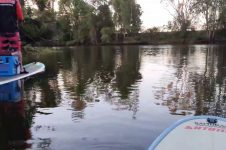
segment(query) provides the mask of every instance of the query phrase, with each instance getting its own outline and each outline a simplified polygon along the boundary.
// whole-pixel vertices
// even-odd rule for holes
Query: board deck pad
[[[179,121],[169,128],[164,131],[153,143],[149,149],[150,150],[205,150],[225,150],[226,148],[226,119],[224,118],[209,116],[198,116],[194,117],[190,117]]]
[[[39,62],[33,62],[35,63],[31,63],[26,65],[24,65],[25,70],[29,73],[25,73],[11,76],[1,76],[0,79],[0,85],[8,83],[14,81],[29,77],[38,73],[44,72],[45,70],[45,65],[43,63]]]

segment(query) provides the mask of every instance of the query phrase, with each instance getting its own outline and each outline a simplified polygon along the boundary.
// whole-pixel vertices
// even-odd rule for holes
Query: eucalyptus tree
[[[96,39],[97,43],[104,42],[104,43],[113,41],[112,40],[112,36],[114,33],[115,27],[114,29],[114,24],[112,18],[112,12],[110,8],[109,0],[86,0],[94,6],[95,10],[95,15],[93,25],[94,23],[96,34]]]
[[[141,25],[142,23],[141,18],[140,18],[142,14],[142,10],[140,5],[134,2],[136,2],[135,0],[133,3],[132,1],[131,10],[131,14],[130,18],[131,17],[130,32],[134,33],[138,33],[141,29]]]
[[[109,2],[106,0],[60,0],[59,7],[60,5],[59,14],[60,25],[63,31],[63,40],[70,41],[74,41],[74,43],[78,42],[79,43],[86,43],[90,42],[93,44],[97,44],[101,42],[101,38],[102,34],[106,34],[103,36],[105,40],[107,36],[108,37],[111,37],[114,31],[114,25],[112,19],[112,15],[111,11],[109,7]],[[104,28],[108,28],[104,30],[102,30],[106,32],[102,32],[100,31]],[[110,38],[107,39],[108,42]]]
[[[34,4],[36,4],[36,6],[37,6],[39,11],[42,12],[43,11],[48,7],[50,7],[50,1],[48,0],[33,0]]]
[[[113,17],[115,25],[117,29],[123,31],[123,33],[138,32],[140,32],[139,31],[141,27],[141,23],[142,23],[140,18],[142,14],[141,8],[139,4],[136,3],[136,0],[111,0],[111,3],[113,7],[114,11],[114,15]]]
[[[224,7],[221,12],[219,18],[220,27],[223,29],[226,29],[226,7]]]
[[[112,37],[114,33],[115,30],[113,21],[112,16],[112,12],[111,12],[108,4],[102,4],[104,5],[100,5],[97,10],[97,16],[96,25],[98,30],[98,34],[100,35],[101,42],[106,43],[108,43],[112,41]]]
[[[194,28],[197,16],[194,10],[193,9],[193,0],[161,0],[161,1],[167,8],[167,9],[173,18],[173,20],[168,22],[168,29],[172,31],[179,31],[180,33],[180,37],[183,41],[181,42],[185,43],[186,40],[189,33],[189,32],[187,31],[195,29]]]
[[[60,0],[59,3],[59,23],[61,28],[62,28],[64,36],[63,35],[63,40],[69,41],[73,41],[74,39],[74,42],[82,43],[87,42],[85,41],[89,39],[90,30],[92,25],[93,19],[92,20],[94,8],[90,5],[82,0]]]
[[[89,3],[90,3],[95,7],[97,8],[98,6],[103,5],[108,5],[109,1],[110,0],[84,0]]]
[[[173,20],[169,22],[169,26],[171,30],[176,31],[186,32],[193,24],[196,18],[196,14],[193,9],[193,0],[164,0],[160,1],[167,7],[167,9],[172,16],[173,18]]]
[[[220,28],[226,29],[226,0],[222,0],[220,10],[219,18]]]
[[[196,12],[196,13],[201,14],[204,18],[205,22],[205,26],[204,26],[208,34],[209,41],[212,42],[214,40],[215,32],[218,28],[219,30],[219,14],[221,10],[223,0],[194,0],[193,5],[193,7]]]

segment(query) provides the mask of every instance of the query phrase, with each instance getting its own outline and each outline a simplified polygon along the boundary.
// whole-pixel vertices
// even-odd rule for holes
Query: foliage
[[[115,8],[116,4],[111,2],[110,4],[108,0],[59,0],[58,3],[59,8],[57,11],[53,9],[54,0],[32,0],[37,7],[37,9],[29,5],[28,0],[23,0],[22,4],[27,20],[31,20],[26,22],[22,28],[23,31],[33,39],[37,41],[45,37],[51,40],[57,40],[61,43],[80,44],[85,44],[89,43],[94,44],[98,44],[102,42],[108,42],[112,41],[112,37],[114,33],[116,26],[116,29],[120,23],[120,28],[126,33],[133,32],[137,32],[140,30],[141,22],[140,17],[142,15],[140,5],[139,5],[133,0],[118,1],[120,6],[120,11],[115,12],[114,16],[119,15],[123,20],[118,19],[113,22],[113,11],[110,9],[111,5]]]
[[[220,28],[226,29],[226,4],[224,4],[221,8],[220,15],[219,16],[219,20]],[[225,1],[225,3],[226,3],[226,2]]]
[[[60,12],[59,10],[60,19],[59,24],[62,29],[64,32],[63,40],[70,40],[77,41],[77,43],[89,43],[96,44],[100,42],[101,40],[101,29],[107,27],[114,27],[114,25],[112,19],[112,15],[110,10],[109,5],[106,4],[106,1],[94,1],[91,3],[87,3],[82,0],[75,1],[71,0],[61,0],[60,3]]]
[[[40,36],[41,38],[41,28],[42,28],[40,23],[35,20],[30,19],[26,19],[26,21],[23,25],[21,29],[22,31],[22,36],[23,36],[27,39],[32,41],[33,43],[33,39],[35,41],[36,39],[37,41]]]
[[[101,41],[104,43],[108,43],[112,42],[112,37],[114,32],[114,28],[109,27],[105,27],[101,29],[101,33],[102,37],[101,35]]]
[[[194,22],[196,18],[196,14],[193,10],[192,8],[193,6],[193,0],[162,0],[162,4],[163,2],[166,6],[171,8],[170,14],[173,16],[173,20],[168,23],[168,28],[172,30],[173,31],[178,31],[185,32],[191,27],[193,22]]]
[[[111,41],[110,38],[111,40],[110,35],[111,37],[113,33],[111,33],[111,31],[113,32],[114,30],[114,24],[112,18],[112,14],[110,10],[109,5],[105,4],[104,5],[100,5],[97,9],[97,13],[95,22],[98,41],[103,41],[101,42],[105,41],[104,42],[106,41],[104,40],[103,39],[104,36],[104,39],[108,39],[107,41]]]
[[[51,10],[45,10],[43,11],[37,15],[37,18],[34,18],[26,17],[24,22],[21,27],[21,32],[23,39],[24,39],[29,42],[34,43],[41,40],[44,41],[50,39],[55,36],[57,30],[56,25],[55,13]]]
[[[66,32],[62,32],[66,34],[63,39],[66,40],[75,40],[80,43],[83,43],[86,39],[89,34],[89,30],[91,25],[91,20],[92,22],[91,16],[92,10],[93,8],[82,0],[76,0],[78,1],[70,0],[60,0],[59,5],[59,18],[60,18],[59,22],[60,28]]]
[[[209,40],[210,42],[214,40],[215,31],[219,28],[219,13],[222,6],[223,5],[221,5],[224,0],[193,0],[193,7],[196,12],[203,15],[205,20],[205,28],[208,34]]]
[[[34,0],[35,3],[40,11],[44,11],[47,6],[47,4],[48,0]]]
[[[180,38],[183,39],[183,43],[185,43],[188,36],[188,32],[192,27],[195,22],[197,16],[195,11],[193,9],[193,0],[162,0],[162,4],[163,3],[168,7],[169,5],[172,11],[170,12],[173,17],[173,20],[168,22],[168,29],[172,31],[180,31]]]
[[[150,28],[146,30],[145,29],[145,33],[153,33],[160,32],[160,29],[157,27],[152,27],[154,28]]]
[[[124,33],[129,33],[133,32],[136,33],[140,31],[141,25],[142,21],[141,23],[140,17],[142,14],[141,8],[139,4],[137,4],[135,0],[111,0],[111,3],[114,9],[114,20],[116,27],[116,29],[118,29]]]

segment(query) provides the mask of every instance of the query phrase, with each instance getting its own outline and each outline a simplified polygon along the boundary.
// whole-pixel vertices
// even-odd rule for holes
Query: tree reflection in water
[[[82,106],[83,110],[85,105],[94,105],[96,102],[105,101],[109,102],[112,105],[116,106],[115,110],[128,110],[134,112],[133,118],[135,118],[135,115],[138,108],[138,88],[136,87],[137,81],[142,77],[139,73],[140,61],[138,48],[136,49],[129,49],[121,47],[118,47],[116,52],[114,48],[105,48],[102,50],[96,49],[94,46],[92,50],[87,50],[83,49],[72,52],[74,56],[72,60],[72,74],[67,76],[63,75],[65,77],[64,80],[65,83],[69,83],[68,80],[74,84],[65,84],[69,89],[75,89],[74,92],[76,98],[73,104],[77,114],[73,116],[81,116],[82,113],[77,111],[77,107]],[[69,88],[67,85],[71,85]],[[76,104],[81,106],[74,105]]]
[[[140,54],[139,47],[88,47],[82,47],[78,48],[64,49],[65,53],[61,53],[53,54],[53,56],[48,56],[54,59],[51,61],[59,62],[60,67],[57,67],[56,64],[50,63],[48,57],[40,55],[40,60],[48,65],[47,69],[48,71],[41,81],[35,83],[32,88],[27,85],[27,99],[34,99],[36,106],[43,107],[55,107],[59,105],[65,105],[70,104],[74,110],[72,116],[74,121],[84,118],[85,113],[84,112],[86,107],[94,105],[100,102],[107,102],[112,105],[114,110],[128,110],[133,112],[133,119],[138,111],[139,99],[138,100],[139,94],[138,85],[142,75],[139,73],[140,65]],[[54,77],[54,72],[58,75]],[[38,94],[40,98],[36,98]]]
[[[156,103],[169,107],[170,113],[174,115],[182,115],[193,114],[197,115],[206,114],[222,114],[223,105],[225,97],[224,94],[225,85],[222,80],[225,76],[225,69],[221,67],[225,65],[225,53],[223,48],[211,46],[174,46],[162,48],[155,47],[151,50],[144,50],[140,51],[138,47],[111,47],[92,47],[68,48],[64,50],[64,53],[59,52],[51,56],[45,55],[40,57],[41,61],[46,62],[48,71],[45,77],[38,83],[34,85],[38,86],[34,92],[31,88],[28,93],[33,93],[34,97],[40,96],[40,102],[35,102],[41,107],[55,107],[59,105],[70,104],[74,111],[72,115],[75,121],[85,117],[85,108],[92,106],[100,102],[107,102],[112,105],[114,110],[128,110],[133,112],[133,119],[139,108],[139,83],[142,77],[139,72],[143,55],[149,55],[151,59],[164,59],[166,62],[166,66],[175,69],[174,76],[168,77],[163,77],[164,86],[156,86],[154,90],[158,89],[155,93],[155,98],[161,100]],[[51,57],[55,63],[50,62],[47,57]],[[28,99],[35,99],[30,96]],[[60,67],[55,64],[59,63]],[[165,84],[166,79],[168,83]]]
[[[225,60],[226,52],[222,49],[218,50],[219,47],[210,46],[207,48],[202,48],[201,46],[199,50],[193,51],[193,49],[190,45],[189,47],[182,47],[182,49],[177,50],[178,54],[170,54],[173,56],[168,56],[168,59],[180,58],[176,65],[177,66],[181,66],[176,69],[175,77],[174,79],[170,79],[168,85],[165,87],[160,87],[156,94],[156,98],[162,101],[161,105],[168,107],[171,114],[176,115],[187,115],[191,114],[198,115],[214,115],[219,116],[226,117],[225,108],[225,80],[226,76],[224,67],[226,66]],[[202,61],[204,61],[205,66],[201,66]],[[198,62],[196,56],[199,56],[199,60]],[[172,59],[168,61],[173,61]]]
[[[219,50],[219,47],[209,46],[172,46],[161,49],[157,47],[151,50],[144,50],[140,51],[138,47],[85,47],[65,49],[63,54],[59,52],[50,57],[61,66],[60,67],[53,63],[47,60],[46,55],[40,59],[48,65],[48,77],[44,77],[37,85],[40,91],[33,91],[35,96],[40,95],[41,102],[37,102],[40,107],[55,107],[59,105],[70,103],[74,110],[72,117],[77,121],[85,117],[85,108],[90,106],[92,107],[96,103],[105,101],[112,105],[114,110],[128,110],[133,112],[134,116],[139,109],[139,83],[142,77],[139,72],[143,55],[151,55],[150,59],[160,58],[165,60],[168,67],[174,68],[175,72],[173,78],[163,77],[164,83],[167,79],[168,84],[162,87],[156,86],[154,90],[158,89],[155,93],[156,99],[163,100],[156,103],[161,103],[161,105],[169,107],[170,113],[174,115],[182,115],[193,114],[197,115],[204,114],[216,114],[220,110],[214,108],[222,106],[222,100],[226,96],[223,96],[224,85],[222,80],[225,76],[223,66],[225,66],[224,52],[223,48]],[[56,77],[54,73],[58,75]]]

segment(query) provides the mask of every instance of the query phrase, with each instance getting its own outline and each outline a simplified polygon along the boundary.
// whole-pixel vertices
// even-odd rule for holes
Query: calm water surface
[[[39,49],[38,53],[26,54],[25,59],[26,63],[34,61],[37,57],[39,61],[46,63],[46,72],[24,81],[15,82],[4,86],[0,86],[0,149],[6,149],[63,150],[146,150],[156,137],[167,127],[177,120],[185,116],[202,115],[213,115],[226,117],[226,94],[226,47],[220,46],[190,45],[192,46],[142,46],[112,47],[92,47]]]

